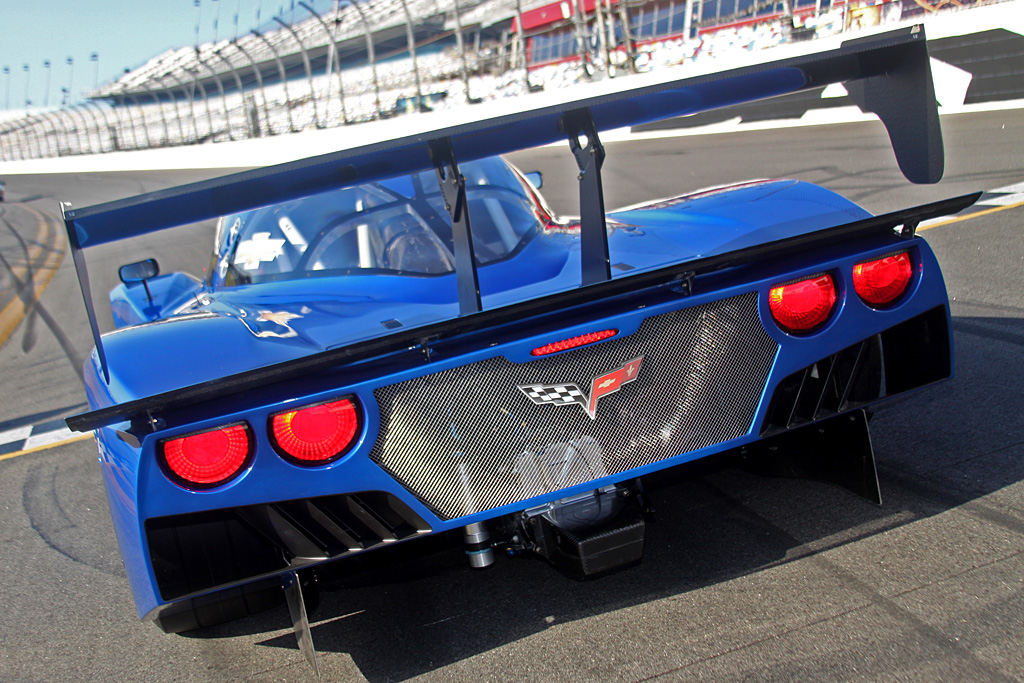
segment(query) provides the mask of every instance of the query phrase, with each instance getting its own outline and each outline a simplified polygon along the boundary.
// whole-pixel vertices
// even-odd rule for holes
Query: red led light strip
[[[601,331],[589,333],[549,344],[534,349],[530,352],[534,356],[543,356],[590,344],[610,338],[618,334],[618,329],[609,329]]]

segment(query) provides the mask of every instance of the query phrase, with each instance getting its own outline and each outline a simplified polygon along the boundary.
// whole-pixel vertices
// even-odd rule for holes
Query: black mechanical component
[[[865,410],[857,410],[847,414],[840,415],[757,442],[745,449],[746,463],[749,469],[762,474],[810,479],[829,482],[847,489],[879,505],[882,503]]]
[[[622,486],[611,486],[559,501],[524,512],[519,517],[519,538],[522,546],[539,554],[568,576],[580,579],[589,578],[638,563],[642,559],[645,525],[636,497],[630,489]]]
[[[318,679],[322,678],[312,640],[312,636],[309,624],[304,595],[307,590],[299,573],[294,570],[281,576],[281,580],[290,615],[300,651],[314,670]]]
[[[156,625],[166,633],[180,633],[228,622],[261,612],[277,606],[284,602],[285,597],[281,589],[281,581],[276,577],[270,577],[262,580],[175,602],[161,608],[154,618]]]
[[[874,74],[863,79],[847,81],[845,85],[851,98],[863,111],[875,113],[886,127],[899,167],[907,179],[914,183],[936,183],[941,179],[944,169],[944,150],[937,108],[931,104],[935,99],[928,49],[924,40],[901,46],[895,46],[858,56],[863,69]],[[866,38],[843,41],[843,48],[866,44]],[[923,37],[923,26],[915,26],[910,29],[911,35]]]

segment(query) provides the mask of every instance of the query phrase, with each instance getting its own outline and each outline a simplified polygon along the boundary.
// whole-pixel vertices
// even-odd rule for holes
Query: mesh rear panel
[[[778,345],[764,331],[758,318],[756,293],[749,294],[648,318],[635,334],[518,365],[500,356],[378,389],[375,393],[381,412],[381,431],[370,457],[442,517],[449,519],[516,502],[622,472],[748,433]],[[588,396],[594,380],[643,357],[637,378],[599,400],[593,420],[580,404],[535,404],[519,386],[575,384]]]

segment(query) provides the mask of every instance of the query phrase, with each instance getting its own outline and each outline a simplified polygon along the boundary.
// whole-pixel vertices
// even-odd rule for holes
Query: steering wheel
[[[355,214],[344,214],[334,218],[327,223],[308,244],[304,252],[297,262],[294,271],[307,271],[309,264],[317,250],[328,237],[333,237],[339,240],[345,233],[335,234],[335,230],[343,224],[352,220]],[[356,229],[354,224],[351,229]]]

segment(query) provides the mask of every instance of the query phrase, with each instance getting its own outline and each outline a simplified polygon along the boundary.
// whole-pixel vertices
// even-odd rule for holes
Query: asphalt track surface
[[[488,571],[470,571],[456,545],[442,540],[328,577],[312,622],[325,681],[1024,681],[1024,340],[1024,207],[1017,200],[922,232],[938,253],[952,298],[957,378],[895,403],[874,416],[872,431],[884,501],[881,508],[829,484],[760,476],[731,469],[665,480],[652,496],[657,510],[641,565],[587,583],[566,579],[536,558],[502,558]],[[0,681],[308,681],[316,679],[296,649],[285,608],[185,636],[169,636],[136,619],[106,507],[93,442],[89,438],[52,447],[0,451]],[[1024,115],[1011,111],[943,118],[948,160],[945,180],[935,187],[911,187],[899,175],[880,126],[855,124],[609,144],[604,176],[609,207],[754,177],[795,177],[824,184],[878,213],[970,191],[1007,187],[1024,182]],[[81,206],[206,176],[211,172],[8,177],[8,203],[0,205],[0,305],[21,300],[21,319],[0,349],[0,434],[21,431],[72,412],[83,402],[78,366],[91,345],[70,259],[53,266],[63,246],[42,224],[56,216],[56,198]],[[112,248],[90,260],[100,292],[111,283],[116,264],[157,251],[166,272],[182,263],[198,274],[208,254],[208,227],[181,237],[158,236],[155,244]],[[575,171],[566,149],[546,148],[515,156],[520,167],[545,171],[545,194],[569,213],[576,202]],[[51,278],[37,301],[27,282]]]

